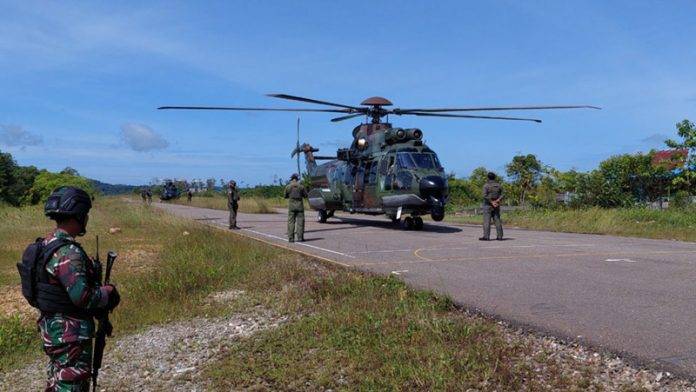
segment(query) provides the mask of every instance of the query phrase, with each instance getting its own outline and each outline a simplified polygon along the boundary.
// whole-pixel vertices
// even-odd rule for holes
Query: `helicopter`
[[[171,200],[174,199],[178,199],[180,196],[180,192],[176,185],[171,181],[167,181],[163,187],[162,192],[160,196],[160,200],[165,201]]]
[[[353,140],[349,148],[339,148],[334,156],[324,156],[314,155],[320,150],[308,144],[298,145],[290,155],[304,154],[311,188],[308,194],[309,207],[317,211],[317,222],[325,223],[337,211],[373,215],[384,215],[407,230],[423,230],[423,216],[429,215],[435,221],[443,221],[448,197],[448,183],[444,168],[435,151],[424,143],[422,129],[393,127],[389,120],[389,115],[401,116],[408,115],[432,117],[541,122],[539,119],[531,118],[461,114],[466,112],[564,109],[601,109],[595,106],[583,105],[474,107],[468,108],[387,108],[394,105],[388,99],[377,96],[365,99],[359,106],[349,105],[284,94],[267,94],[271,97],[327,106],[332,108],[270,108],[203,106],[161,106],[158,110],[205,110],[306,112],[338,113],[343,115],[330,119],[333,123],[364,116],[366,120],[352,130]],[[316,161],[328,161],[321,164]]]

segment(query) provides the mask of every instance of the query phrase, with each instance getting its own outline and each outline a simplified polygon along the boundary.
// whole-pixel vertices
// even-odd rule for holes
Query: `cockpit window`
[[[440,164],[437,158],[434,154],[426,153],[411,153],[401,152],[397,154],[397,159],[398,163],[401,168],[410,169],[440,169]]]

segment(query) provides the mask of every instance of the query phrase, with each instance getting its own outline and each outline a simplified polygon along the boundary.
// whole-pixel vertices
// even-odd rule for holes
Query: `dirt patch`
[[[200,391],[209,389],[200,373],[204,365],[219,358],[230,345],[259,331],[278,326],[289,319],[284,316],[277,316],[266,310],[258,307],[253,312],[218,318],[198,318],[149,328],[141,333],[107,341],[107,352],[104,359],[104,365],[100,373],[99,390],[106,391]],[[40,390],[45,382],[45,361],[42,359],[20,369],[0,375],[0,385],[8,387],[7,391]],[[243,295],[243,291],[232,290],[211,295],[211,299],[222,302],[234,301]]]
[[[19,285],[0,286],[0,316],[4,317],[11,316],[20,315],[20,317],[27,319],[35,319],[38,315],[37,311],[29,305],[21,293],[21,289]]]

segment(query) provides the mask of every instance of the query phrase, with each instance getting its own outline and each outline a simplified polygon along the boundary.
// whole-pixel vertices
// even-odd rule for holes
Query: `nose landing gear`
[[[421,217],[417,216],[413,217],[406,217],[402,222],[402,228],[405,230],[422,230],[423,228],[423,221]]]

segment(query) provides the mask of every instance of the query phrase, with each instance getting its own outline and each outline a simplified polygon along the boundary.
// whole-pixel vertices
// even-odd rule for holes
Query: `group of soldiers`
[[[304,242],[304,200],[308,195],[305,187],[300,181],[299,173],[293,173],[289,182],[285,188],[284,196],[288,201],[288,229],[287,233],[289,242]],[[227,201],[229,212],[229,229],[234,230],[240,229],[237,225],[237,213],[240,199],[240,195],[235,182],[233,180],[229,182],[227,192]]]
[[[95,320],[117,307],[120,301],[119,292],[113,284],[101,284],[101,266],[87,255],[75,238],[85,235],[92,205],[90,196],[83,190],[73,187],[60,187],[50,195],[44,207],[45,215],[56,222],[55,229],[44,238],[40,238],[25,251],[22,262],[18,266],[22,280],[22,292],[29,302],[40,310],[38,326],[42,338],[44,351],[49,358],[46,391],[88,391],[93,372],[93,338],[95,334]],[[307,192],[298,175],[294,173],[285,189],[285,196],[288,200],[288,242],[304,241],[304,200],[307,196]],[[484,233],[480,240],[490,241],[491,219],[495,223],[497,240],[503,240],[503,231],[500,219],[500,206],[502,198],[502,187],[497,181],[494,173],[488,173],[488,179],[483,188]],[[235,182],[230,180],[227,191],[230,229],[237,229],[237,213],[240,195]],[[144,194],[144,200],[151,198],[151,194]]]

